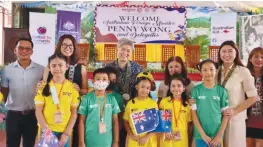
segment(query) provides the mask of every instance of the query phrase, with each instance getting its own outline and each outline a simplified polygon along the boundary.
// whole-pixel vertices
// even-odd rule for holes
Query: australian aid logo
[[[47,28],[43,26],[39,26],[41,27],[38,27],[35,34],[33,35],[32,36],[33,42],[36,44],[49,44],[51,41],[52,37],[48,35],[47,34]]]

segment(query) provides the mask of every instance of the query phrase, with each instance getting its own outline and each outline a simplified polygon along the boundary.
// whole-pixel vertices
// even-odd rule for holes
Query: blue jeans
[[[196,143],[196,147],[209,147],[204,140],[200,139],[196,139],[195,141]],[[221,147],[221,145],[216,146],[219,147]]]

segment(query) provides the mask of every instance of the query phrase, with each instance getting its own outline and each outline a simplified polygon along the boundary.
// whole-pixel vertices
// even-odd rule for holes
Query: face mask
[[[108,87],[109,83],[106,81],[98,80],[99,81],[95,81],[94,84],[94,89],[97,90],[104,90]]]

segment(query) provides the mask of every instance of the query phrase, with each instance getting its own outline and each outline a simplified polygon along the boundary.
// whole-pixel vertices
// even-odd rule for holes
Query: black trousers
[[[32,112],[26,115],[24,114],[12,111],[8,111],[7,113],[6,122],[6,147],[20,147],[21,137],[23,137],[23,147],[34,147],[38,129],[37,122],[37,120],[34,112]]]
[[[78,136],[78,130],[79,118],[79,114],[78,114],[75,124],[73,128],[72,136],[73,134],[72,139],[72,147],[78,147],[79,146],[78,141],[79,136],[78,138],[79,134]]]
[[[120,130],[119,136],[119,140],[120,144],[119,147],[125,147],[126,141],[127,132],[126,131],[124,127]]]

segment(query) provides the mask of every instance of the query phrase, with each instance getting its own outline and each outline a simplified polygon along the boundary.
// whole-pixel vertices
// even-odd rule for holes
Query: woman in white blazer
[[[226,41],[221,44],[219,51],[218,57],[219,69],[217,75],[217,80],[218,84],[222,85],[227,90],[229,99],[229,108],[224,111],[224,115],[231,117],[230,119],[224,135],[224,147],[246,147],[246,125],[245,121],[247,118],[247,109],[256,102],[257,93],[257,89],[255,87],[254,83],[254,79],[250,72],[242,63],[239,53],[238,49],[233,41]]]

